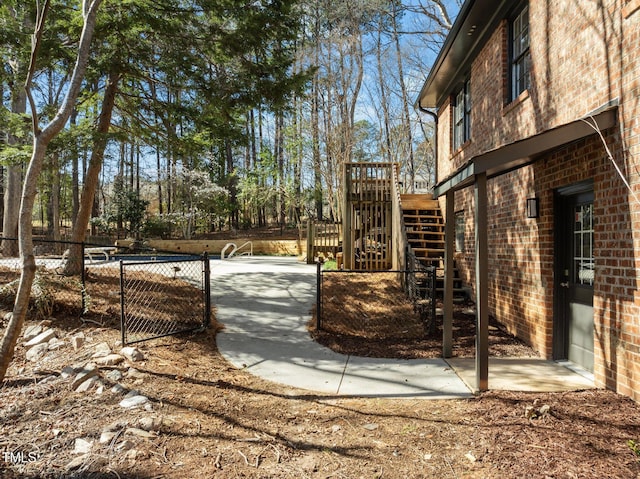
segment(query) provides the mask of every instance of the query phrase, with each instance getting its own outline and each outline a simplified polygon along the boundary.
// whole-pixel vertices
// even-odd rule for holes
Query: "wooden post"
[[[314,242],[314,235],[315,237],[313,226],[313,222],[310,218],[307,222],[307,264],[313,264],[314,260],[315,253]]]
[[[346,163],[343,166],[343,253],[343,257],[345,269],[353,269],[354,264],[353,251],[353,242],[354,240],[352,232],[352,212],[351,185],[352,181],[350,165]]]
[[[486,391],[488,386],[488,267],[487,226],[487,182],[486,173],[479,173],[475,179],[475,258],[476,280],[476,317],[477,321],[476,338],[476,387],[478,391]]]
[[[448,358],[452,356],[452,348],[453,310],[454,261],[453,259],[455,247],[455,214],[454,210],[455,200],[455,193],[453,189],[446,192],[445,245],[445,262],[444,267],[445,275],[444,279],[443,344],[443,357]]]

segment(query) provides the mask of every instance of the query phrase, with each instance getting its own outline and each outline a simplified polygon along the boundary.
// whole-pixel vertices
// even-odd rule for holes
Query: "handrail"
[[[227,243],[223,248],[221,251],[221,259],[222,261],[225,257],[225,252],[231,247],[233,247],[233,249],[229,257],[230,257],[237,248],[236,244],[234,243]]]
[[[410,247],[408,240],[402,207],[400,187],[399,186],[398,170],[397,167],[392,170],[392,212],[393,230],[395,233],[394,243],[396,247],[394,254],[396,264],[393,266],[397,269],[405,269],[407,264],[407,247]]]
[[[245,251],[239,255],[246,255],[253,256],[253,246],[252,241],[247,241],[238,247],[235,243],[231,242],[226,244],[221,251],[221,260],[225,259],[225,252],[230,248],[232,248],[230,253],[227,255],[227,259],[231,258],[248,245],[251,249],[247,252]]]

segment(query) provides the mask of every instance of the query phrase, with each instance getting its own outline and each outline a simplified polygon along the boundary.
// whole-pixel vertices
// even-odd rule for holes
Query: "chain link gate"
[[[437,268],[434,266],[426,266],[420,262],[413,252],[412,248],[407,248],[406,259],[407,264],[405,273],[404,288],[408,296],[413,302],[416,309],[419,313],[424,324],[426,331],[430,334],[435,333],[436,328],[437,276]]]
[[[122,345],[139,342],[175,334],[205,329],[210,325],[211,313],[210,290],[210,266],[209,257],[206,252],[203,256],[190,259],[137,261],[133,262],[120,261],[120,288]]]

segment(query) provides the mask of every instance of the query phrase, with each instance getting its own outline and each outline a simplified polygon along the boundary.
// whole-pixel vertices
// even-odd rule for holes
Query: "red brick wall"
[[[640,395],[640,342],[640,294],[637,275],[640,261],[634,249],[633,225],[640,226],[640,212],[631,213],[629,205],[629,192],[607,157],[600,138],[595,135],[561,148],[530,166],[490,180],[488,184],[489,284],[490,312],[511,332],[526,341],[547,358],[552,358],[554,282],[554,192],[559,188],[589,179],[594,181],[594,205],[596,220],[594,236],[596,265],[596,278],[594,286],[594,316],[596,325],[595,358],[595,374],[597,383],[638,399]],[[466,226],[465,251],[457,255],[456,261],[465,282],[473,289],[474,267],[474,224],[473,187],[456,193],[456,211],[465,210]],[[540,218],[526,219],[526,197],[540,197]],[[610,145],[618,136],[614,130],[606,137]]]
[[[629,191],[612,164],[599,137],[594,135],[549,153],[532,165],[491,180],[488,184],[489,284],[490,311],[511,331],[531,344],[545,357],[551,358],[553,342],[554,191],[561,187],[592,178],[594,183],[596,277],[594,287],[595,347],[595,382],[640,401],[640,203]],[[640,197],[640,29],[640,9],[621,10],[620,2],[605,0],[604,15],[596,8],[596,2],[577,2],[570,0],[551,0],[547,2],[530,2],[532,88],[511,104],[506,102],[506,22],[502,22],[471,66],[472,118],[471,140],[455,153],[450,150],[450,108],[445,104],[440,110],[438,179],[442,180],[476,155],[575,120],[611,100],[619,100],[619,126],[607,132],[606,138],[615,159],[636,195]],[[456,211],[465,210],[466,230],[465,252],[457,255],[458,266],[467,285],[473,287],[474,277],[473,188],[456,192]],[[541,217],[527,220],[525,213],[526,197],[540,197]]]
[[[470,69],[472,108],[471,140],[455,152],[451,151],[451,107],[449,99],[440,109],[440,121],[438,178],[443,179],[475,155],[575,120],[595,110],[611,100],[622,96],[622,72],[631,69],[637,71],[637,52],[628,47],[628,54],[617,39],[624,28],[624,38],[637,42],[639,13],[626,20],[619,19],[619,14],[606,12],[607,22],[603,24],[600,11],[594,6],[596,2],[583,2],[578,9],[574,0],[551,0],[547,2],[530,2],[531,88],[514,101],[508,103],[508,28],[506,20],[502,22],[473,62]],[[614,0],[608,0],[605,10],[619,4]],[[637,77],[626,75],[628,81],[637,81]]]

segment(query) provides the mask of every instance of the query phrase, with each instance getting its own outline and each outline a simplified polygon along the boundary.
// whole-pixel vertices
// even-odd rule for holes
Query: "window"
[[[455,150],[461,147],[464,143],[470,139],[471,117],[470,118],[471,109],[470,86],[469,80],[466,80],[462,88],[456,93],[454,100],[454,108],[453,149]]]
[[[530,65],[529,32],[529,11],[528,4],[526,4],[517,14],[510,25],[510,61],[511,101],[515,100],[519,95],[530,87]]]
[[[573,257],[575,275],[574,282],[581,285],[586,285],[593,286],[594,280],[594,256],[593,239],[594,235],[593,224],[593,202],[575,206],[574,243]]]
[[[455,252],[464,252],[465,228],[465,222],[464,211],[460,211],[455,213]]]

